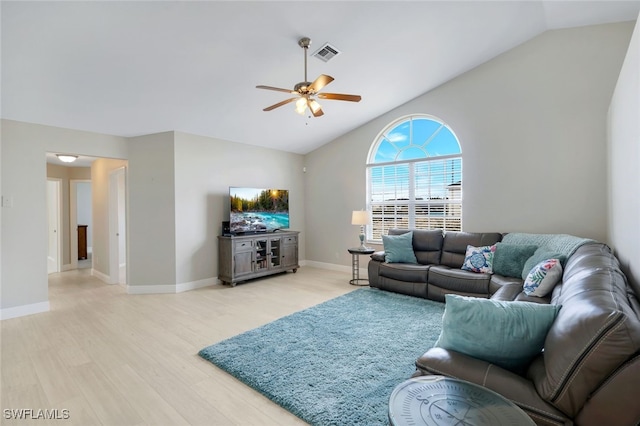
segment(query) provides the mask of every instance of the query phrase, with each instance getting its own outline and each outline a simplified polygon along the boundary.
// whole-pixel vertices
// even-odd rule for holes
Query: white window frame
[[[372,144],[367,158],[366,173],[367,210],[372,214],[372,225],[367,227],[367,241],[373,243],[382,243],[382,236],[392,228],[427,229],[462,230],[462,152],[459,140],[451,128],[439,118],[424,114],[412,114],[395,120],[389,124],[377,135]],[[455,138],[459,148],[459,153],[447,155],[430,157],[426,151],[424,158],[415,158],[408,160],[400,160],[385,162],[374,162],[379,147],[390,131],[403,123],[418,119],[424,119],[436,122],[442,126],[428,139],[430,140],[443,128],[447,128]],[[445,198],[420,200],[416,199],[416,167],[422,164],[435,165],[446,160],[453,161],[449,163],[457,168],[453,170],[460,175],[460,181],[448,185],[454,198]],[[408,165],[408,197],[407,201],[395,199],[376,201],[372,201],[372,171],[377,168],[388,166],[399,166]],[[435,210],[442,212],[437,215],[422,215],[417,212],[416,206],[424,206],[428,211]],[[399,214],[397,207],[405,207],[405,211]],[[394,184],[391,189],[398,193],[398,187]],[[393,223],[393,226],[384,226],[386,222]],[[430,193],[432,186],[431,179],[428,186]],[[414,136],[410,132],[410,140]],[[414,147],[410,142],[408,147]],[[398,149],[399,154],[403,149]],[[447,176],[445,171],[442,176]]]

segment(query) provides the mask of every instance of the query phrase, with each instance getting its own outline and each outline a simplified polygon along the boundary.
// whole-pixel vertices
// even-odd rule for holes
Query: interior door
[[[61,229],[60,222],[60,192],[61,184],[59,180],[47,179],[47,204],[48,226],[48,244],[47,265],[48,273],[60,272],[60,233]]]
[[[126,278],[126,194],[125,167],[123,167],[111,172],[109,178],[109,224],[110,282],[113,283],[126,284]]]

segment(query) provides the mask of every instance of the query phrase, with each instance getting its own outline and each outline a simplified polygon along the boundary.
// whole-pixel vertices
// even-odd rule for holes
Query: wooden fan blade
[[[344,94],[332,93],[320,93],[316,95],[316,96],[321,99],[336,100],[348,101],[353,102],[358,102],[361,100],[361,96],[359,95]]]
[[[334,78],[330,76],[322,74],[306,89],[309,91],[315,93],[319,92],[321,89],[334,80]]]
[[[262,85],[259,85],[255,88],[262,89],[271,90],[276,91],[294,94],[298,93],[290,89],[279,88],[275,87]]]
[[[298,97],[293,97],[280,102],[270,106],[263,109],[263,111],[270,111],[274,109],[294,101],[298,99]]]

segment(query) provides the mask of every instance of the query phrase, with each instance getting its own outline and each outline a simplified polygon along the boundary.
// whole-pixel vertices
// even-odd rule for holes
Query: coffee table
[[[389,421],[392,426],[402,426],[407,425],[418,426],[422,425],[437,426],[457,425],[466,426],[502,426],[535,425],[532,419],[521,409],[516,405],[496,392],[470,382],[441,376],[421,376],[404,381],[394,389],[389,399]]]

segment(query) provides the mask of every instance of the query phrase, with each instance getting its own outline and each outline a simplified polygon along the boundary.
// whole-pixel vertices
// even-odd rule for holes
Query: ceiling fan
[[[322,99],[359,102],[362,96],[356,95],[333,93],[319,93],[326,85],[332,82],[334,78],[330,76],[322,74],[317,79],[312,82],[307,81],[307,53],[311,40],[307,37],[303,37],[298,41],[298,45],[304,49],[304,81],[298,83],[294,86],[293,90],[262,85],[255,86],[256,88],[283,92],[292,94],[297,96],[285,100],[270,106],[263,109],[263,111],[270,111],[284,105],[295,101],[296,106],[295,111],[303,116],[308,108],[315,118],[324,115],[320,105],[315,98]]]

